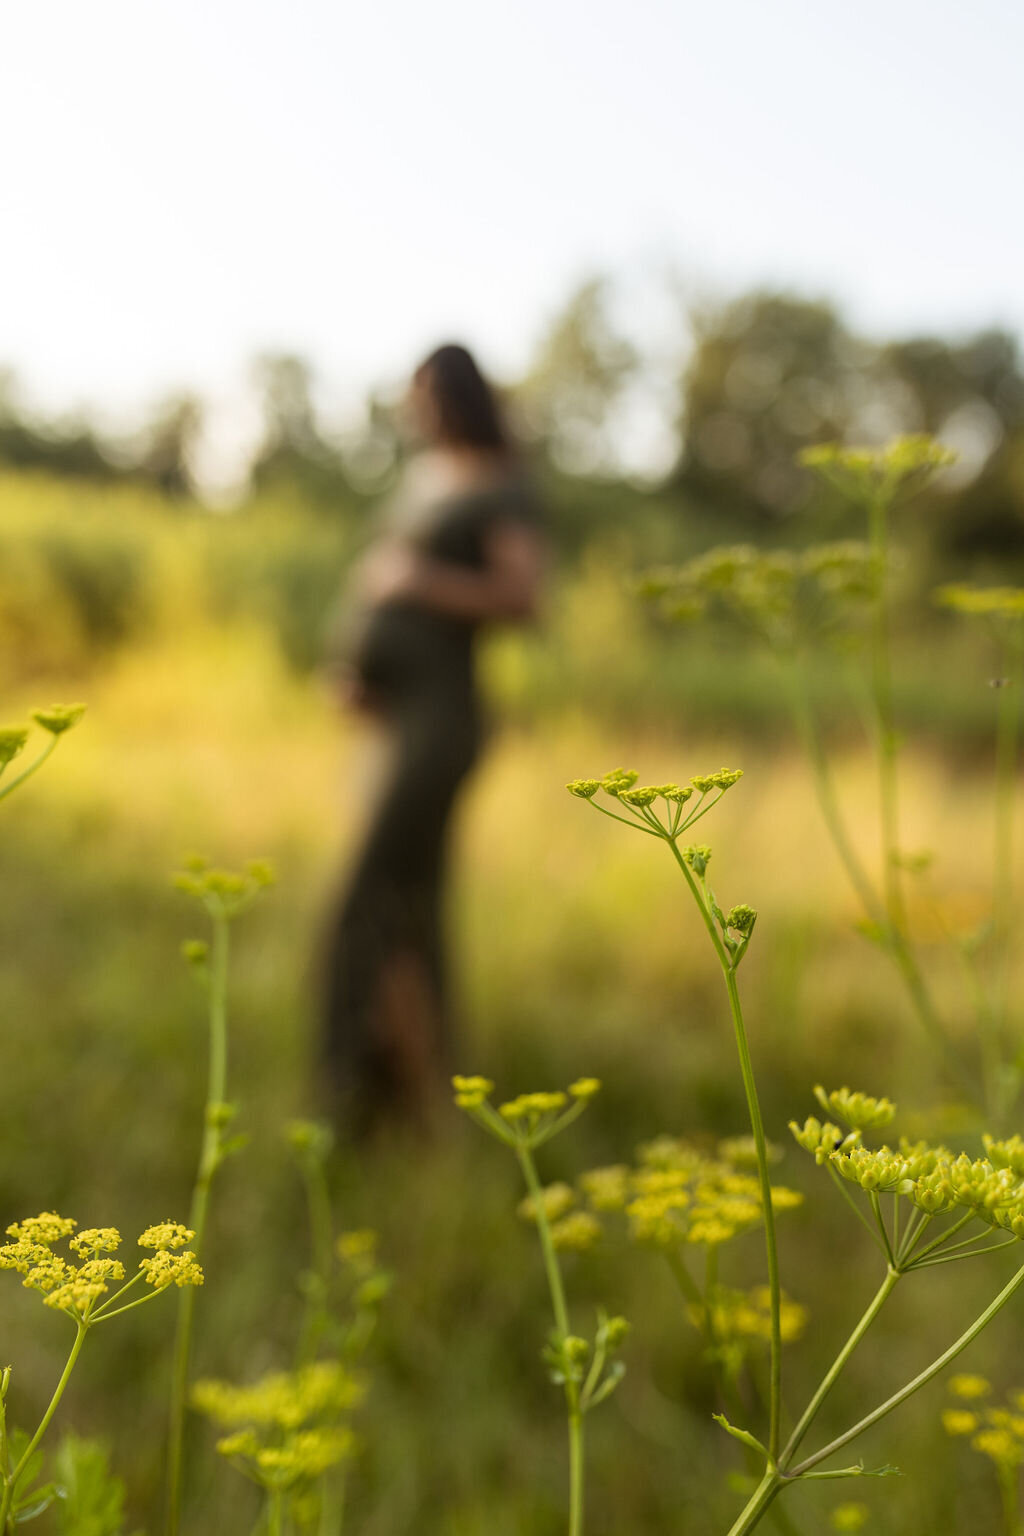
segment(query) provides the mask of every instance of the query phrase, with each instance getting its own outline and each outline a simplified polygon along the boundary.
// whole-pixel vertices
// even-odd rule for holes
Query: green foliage
[[[58,1536],[123,1536],[125,1521],[125,1484],[111,1469],[109,1450],[104,1444],[67,1434],[60,1443],[53,1459],[55,1477],[60,1489],[60,1497],[56,1507]]]

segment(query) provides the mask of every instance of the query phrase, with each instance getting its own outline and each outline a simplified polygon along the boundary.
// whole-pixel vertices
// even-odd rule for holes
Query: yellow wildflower
[[[190,1250],[174,1253],[162,1249],[143,1258],[139,1266],[147,1282],[160,1290],[172,1284],[181,1287],[188,1285],[202,1285],[204,1281],[203,1273],[194,1253]]]
[[[974,1374],[957,1374],[952,1377],[948,1384],[948,1390],[954,1396],[966,1400],[974,1400],[988,1395],[992,1391],[991,1384],[984,1377]]]
[[[162,1250],[172,1250],[182,1248],[195,1237],[195,1233],[179,1223],[168,1221],[148,1228],[138,1238],[138,1246]]]
[[[84,1229],[69,1240],[69,1248],[80,1255],[93,1254],[101,1252],[114,1252],[121,1245],[121,1236],[117,1229],[110,1227],[105,1228]]]
[[[12,1224],[6,1229],[8,1234],[17,1240],[40,1244],[51,1244],[69,1236],[77,1225],[77,1220],[62,1217],[53,1212],[46,1212],[36,1217],[26,1218],[22,1222]]]

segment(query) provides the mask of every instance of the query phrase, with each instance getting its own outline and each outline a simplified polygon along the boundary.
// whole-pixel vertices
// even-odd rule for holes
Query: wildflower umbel
[[[599,1311],[598,1326],[592,1343],[572,1331],[559,1258],[561,1252],[583,1253],[601,1238],[601,1223],[593,1211],[579,1206],[574,1189],[562,1182],[542,1187],[533,1157],[534,1151],[577,1119],[601,1090],[598,1078],[579,1077],[567,1089],[526,1093],[494,1106],[490,1101],[495,1085],[484,1076],[454,1076],[455,1101],[476,1123],[514,1151],[528,1189],[518,1213],[537,1227],[555,1323],[542,1354],[552,1381],[564,1390],[570,1443],[569,1536],[581,1536],[583,1507],[584,1416],[614,1390],[625,1371],[621,1362],[612,1358],[624,1338],[628,1324]],[[617,769],[608,793],[621,794],[631,790],[636,776]],[[569,791],[586,800],[597,791],[595,781],[581,781]]]
[[[639,785],[637,771],[617,768],[598,779],[579,779],[571,781],[566,787],[573,796],[590,802],[596,810],[643,831],[674,841],[712,809],[722,795],[742,777],[742,770],[723,768],[713,773],[696,775],[686,784],[668,783],[653,785]],[[627,812],[623,816],[601,804],[597,797],[602,792]]]
[[[878,1099],[844,1088],[828,1093],[821,1087],[814,1089],[818,1102],[853,1127],[846,1136],[834,1125],[810,1118],[801,1126],[792,1121],[790,1128],[799,1145],[829,1170],[838,1183],[856,1185],[869,1199],[867,1218],[894,1272],[903,1273],[941,1263],[961,1261],[1024,1238],[1024,1149],[1018,1137],[1004,1143],[985,1137],[989,1157],[976,1159],[937,1144],[900,1138],[895,1146],[865,1147],[862,1132],[889,1124],[896,1108],[888,1099]],[[902,1224],[897,1210],[888,1224],[877,1197],[889,1193],[910,1206],[907,1218]],[[947,1247],[972,1219],[983,1227],[974,1237]],[[935,1218],[949,1218],[943,1227],[934,1226]],[[956,1378],[965,1384],[973,1378]]]
[[[126,1281],[125,1265],[111,1256],[122,1244],[120,1232],[112,1227],[84,1229],[73,1236],[77,1222],[51,1211],[10,1224],[6,1233],[13,1240],[0,1247],[0,1269],[10,1269],[22,1274],[24,1288],[36,1291],[49,1308],[64,1313],[83,1329],[150,1298],[152,1292],[115,1306],[141,1279],[160,1289],[173,1281],[176,1285],[201,1285],[204,1277],[193,1253],[158,1253],[143,1258],[133,1276]],[[138,1239],[141,1246],[158,1246],[147,1239],[154,1233],[170,1231],[192,1235],[177,1224],[169,1223],[160,1228],[150,1228]],[[55,1251],[58,1244],[65,1242],[79,1263]],[[152,1271],[155,1261],[166,1261],[158,1275]],[[111,1295],[111,1286],[120,1287]]]

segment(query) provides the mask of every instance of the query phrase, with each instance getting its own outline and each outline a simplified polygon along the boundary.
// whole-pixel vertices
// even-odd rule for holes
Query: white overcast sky
[[[286,348],[308,353],[332,388],[343,393],[402,373],[423,349],[452,335],[470,341],[496,373],[513,374],[575,280],[599,268],[621,274],[641,309],[645,282],[671,263],[700,291],[768,282],[836,297],[869,332],[954,331],[998,321],[1024,332],[1024,7],[1011,0],[359,0],[0,0],[0,363],[14,366],[36,404],[61,411],[89,403],[128,418],[165,390],[189,384],[220,398],[242,387],[245,360],[261,348]]]

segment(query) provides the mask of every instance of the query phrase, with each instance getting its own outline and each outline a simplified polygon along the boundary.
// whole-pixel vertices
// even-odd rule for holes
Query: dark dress
[[[326,996],[326,1071],[342,1118],[354,1134],[361,1134],[382,1118],[418,1118],[427,1095],[451,1067],[442,906],[447,829],[456,794],[481,749],[482,721],[474,674],[474,641],[479,624],[397,600],[366,613],[348,662],[390,726],[392,758],[369,827],[337,909],[329,939]],[[522,473],[510,470],[485,486],[441,497],[414,497],[401,518],[399,533],[430,559],[473,570],[484,569],[488,533],[508,520],[536,526],[539,513],[533,491]]]

